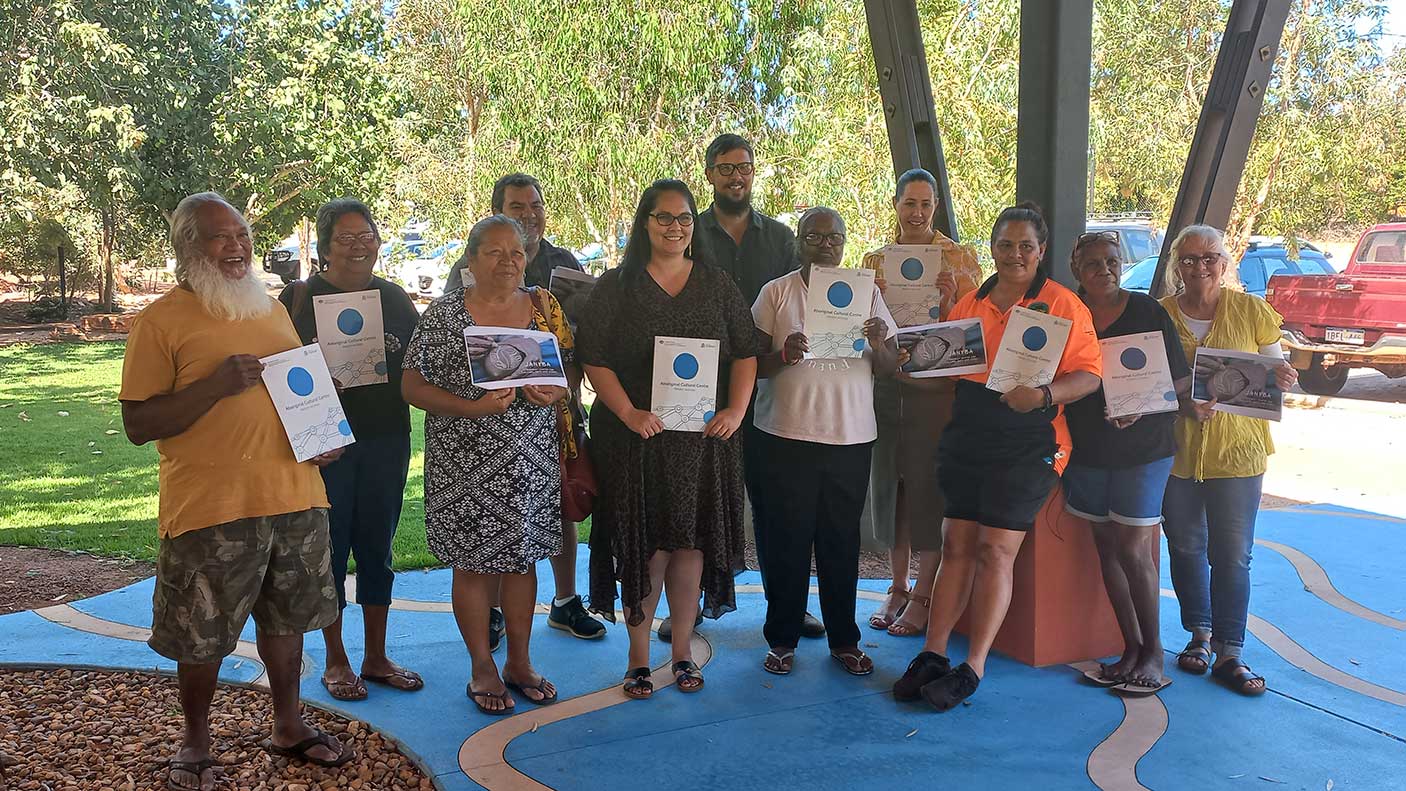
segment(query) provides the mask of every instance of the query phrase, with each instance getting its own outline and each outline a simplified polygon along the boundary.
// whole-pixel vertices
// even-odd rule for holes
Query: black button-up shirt
[[[550,244],[545,238],[539,242],[538,254],[526,266],[524,272],[524,284],[529,287],[537,286],[545,288],[549,286],[551,273],[557,266],[584,272],[575,255],[568,250]],[[458,261],[454,264],[446,277],[445,286],[446,294],[462,286],[462,271],[467,265],[467,249]]]
[[[763,286],[772,280],[781,277],[798,268],[794,234],[787,226],[763,214],[754,208],[750,211],[750,221],[739,246],[717,220],[714,207],[710,207],[699,215],[697,222],[699,228],[705,235],[715,265],[727,272],[740,290],[749,308],[754,304]]]

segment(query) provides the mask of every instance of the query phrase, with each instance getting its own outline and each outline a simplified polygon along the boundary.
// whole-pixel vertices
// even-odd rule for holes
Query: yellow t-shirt
[[[1175,428],[1177,450],[1171,475],[1181,478],[1201,481],[1215,479],[1259,476],[1266,472],[1268,455],[1274,452],[1268,421],[1219,411],[1213,419],[1204,423],[1182,416],[1177,417]],[[1210,330],[1205,339],[1199,342],[1186,324],[1174,294],[1160,300],[1175,324],[1189,366],[1194,366],[1196,349],[1200,347],[1235,350],[1254,353],[1279,341],[1282,316],[1262,298],[1232,289],[1222,289]]]
[[[155,442],[159,457],[159,535],[163,538],[240,519],[296,512],[329,505],[320,473],[312,463],[297,463],[277,412],[265,387],[260,383],[236,395],[221,399],[183,433]],[[240,321],[222,321],[209,316],[193,292],[177,287],[147,306],[133,322],[125,353],[119,400],[138,402],[181,390],[210,375],[229,355],[249,354],[260,358],[302,345],[283,306],[270,299],[273,309],[264,317]]]

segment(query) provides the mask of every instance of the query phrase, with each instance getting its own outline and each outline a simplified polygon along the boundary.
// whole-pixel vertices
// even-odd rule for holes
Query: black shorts
[[[944,435],[939,454],[939,484],[946,499],[945,518],[978,522],[987,527],[1026,532],[1032,529],[1039,511],[1059,481],[1059,475],[1054,469],[1054,450],[1052,443],[1036,442],[1018,450],[1006,445],[1003,453],[992,454],[985,444],[991,437],[970,436],[966,437]]]

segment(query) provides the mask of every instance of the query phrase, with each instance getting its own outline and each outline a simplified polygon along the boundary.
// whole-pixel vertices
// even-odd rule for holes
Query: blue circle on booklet
[[[1131,347],[1124,350],[1120,356],[1120,361],[1125,370],[1134,371],[1142,370],[1147,365],[1147,358],[1145,352],[1135,347]]]
[[[296,366],[287,373],[287,383],[290,390],[296,395],[305,397],[311,395],[314,389],[314,381],[312,376],[304,367]]]
[[[864,338],[859,338],[854,341],[853,345],[853,349],[857,352],[862,352],[865,348],[866,342]]]
[[[1027,350],[1034,351],[1038,351],[1044,348],[1048,341],[1048,336],[1044,329],[1039,327],[1028,327],[1022,335],[1022,343]]]
[[[714,418],[715,414],[714,410],[709,410],[704,413],[703,418],[705,422],[710,422]]]
[[[700,367],[698,361],[692,354],[686,353],[682,353],[675,357],[673,366],[674,373],[680,378],[686,380],[692,380],[699,372]]]
[[[1177,395],[1175,391],[1166,391],[1163,395],[1164,400],[1168,402],[1173,402],[1177,401]]]
[[[377,375],[387,375],[387,365],[384,361],[375,363],[374,369]]]
[[[929,317],[936,320],[941,318],[941,310],[939,306],[935,306],[929,309]]]
[[[917,281],[923,276],[924,268],[922,261],[917,258],[910,257],[904,260],[900,266],[900,270],[903,278],[909,281]]]
[[[853,299],[853,290],[846,282],[835,282],[829,288],[827,292],[827,299],[833,307],[840,308],[844,308],[850,305]]]
[[[348,421],[344,419],[338,423],[338,432],[343,436],[351,436],[352,431]]]
[[[350,336],[354,336],[361,332],[364,326],[364,318],[360,312],[352,308],[347,308],[340,312],[336,322],[339,330],[345,335]]]

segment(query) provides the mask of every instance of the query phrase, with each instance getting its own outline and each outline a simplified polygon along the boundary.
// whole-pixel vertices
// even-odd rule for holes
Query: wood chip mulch
[[[0,753],[18,763],[6,770],[0,760],[0,791],[141,791],[167,788],[165,762],[178,748],[182,725],[176,678],[144,673],[50,669],[46,670],[0,670]],[[326,769],[271,755],[261,747],[272,725],[271,702],[265,691],[221,685],[216,693],[211,715],[212,755],[224,765],[215,787],[221,791],[327,791],[431,791],[434,783],[390,742],[361,722],[347,720],[308,706],[303,707],[309,723],[355,746],[357,758],[339,769]]]

